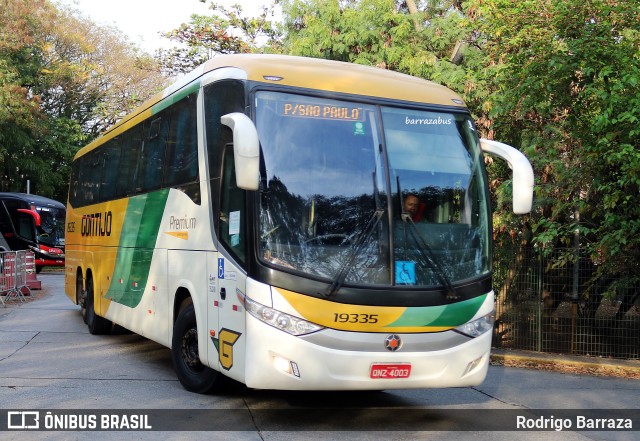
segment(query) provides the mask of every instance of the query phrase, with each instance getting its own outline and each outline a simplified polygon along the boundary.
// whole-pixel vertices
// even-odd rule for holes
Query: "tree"
[[[43,96],[45,100],[45,108],[48,114],[55,117],[66,117],[80,124],[84,132],[90,139],[96,136],[168,84],[168,80],[160,72],[160,66],[149,56],[142,52],[118,30],[112,27],[99,25],[71,10],[60,10],[55,23],[45,42],[47,70],[51,72],[49,84],[44,84]]]
[[[537,175],[536,213],[527,219],[511,217],[506,203],[510,198],[508,167],[498,162],[489,164],[490,181],[495,193],[497,238],[501,233],[527,244],[572,246],[579,231],[580,246],[599,256],[600,271],[630,274],[637,272],[639,243],[638,206],[632,197],[637,193],[640,162],[637,141],[640,85],[637,12],[632,3],[613,0],[589,0],[581,3],[568,0],[471,0],[467,2],[439,0],[397,2],[393,0],[279,0],[283,13],[282,37],[271,39],[265,50],[378,66],[430,79],[456,90],[466,101],[483,136],[503,140],[522,149],[533,162]],[[189,45],[203,45],[216,52],[255,50],[255,35],[250,29],[275,29],[276,25],[267,25],[263,14],[258,21],[242,17],[241,9],[229,10],[213,4],[214,16],[191,24],[212,23],[218,32],[187,32]],[[222,45],[231,40],[236,46]],[[233,33],[240,39],[228,39]]]
[[[70,10],[56,8],[46,0],[5,0],[0,11],[0,189],[7,191],[24,191],[29,178],[33,192],[61,200],[66,198],[70,161],[77,150],[167,83],[150,58],[139,55],[135,47],[114,29],[100,26]]]
[[[484,88],[475,72],[481,65],[482,54],[475,45],[473,29],[465,26],[464,14],[459,1],[431,0],[422,4],[420,9],[415,2],[397,2],[393,0],[309,0],[281,0],[284,28],[282,51],[289,54],[332,59],[384,68],[431,80],[447,86],[463,96],[479,121],[483,123],[482,106],[484,99]]]
[[[565,279],[571,280],[571,273],[591,274],[591,282],[580,286],[574,283],[571,292],[554,292],[556,304],[569,294],[586,302],[585,314],[593,318],[603,295],[621,302],[617,318],[621,318],[639,299],[640,241],[640,209],[635,200],[640,189],[640,145],[638,141],[640,110],[640,27],[635,3],[614,0],[591,0],[580,2],[551,0],[514,2],[503,0],[481,1],[468,1],[469,22],[482,42],[482,50],[485,55],[483,74],[487,90],[488,123],[496,136],[521,148],[531,160],[536,170],[536,212],[531,218],[533,245],[550,254],[561,248],[553,264],[554,271],[563,270]],[[501,224],[513,224],[513,220],[503,216]]]
[[[494,129],[499,136],[523,148],[534,163],[539,179],[537,198],[541,215],[535,224],[536,243],[571,245],[576,229],[582,234],[582,245],[601,256],[601,271],[637,274],[640,248],[640,210],[632,195],[637,195],[640,185],[640,145],[637,140],[640,111],[640,27],[637,20],[637,8],[629,2],[607,0],[573,1],[528,1],[514,3],[506,0],[480,1],[469,1],[474,24],[485,40],[487,82],[491,88],[491,113]]]
[[[36,139],[44,134],[46,127],[46,121],[42,111],[40,97],[33,93],[33,87],[37,84],[42,64],[41,53],[36,43],[40,29],[54,13],[45,1],[29,0],[23,2],[5,1],[0,12],[0,190],[11,190],[18,180],[23,182],[28,175],[41,172],[37,162],[25,161],[36,144]]]
[[[188,23],[164,34],[167,38],[180,44],[176,47],[168,50],[157,50],[155,57],[168,75],[173,76],[189,72],[217,54],[226,54],[255,52],[267,46],[272,50],[278,46],[279,32],[276,25],[268,19],[273,16],[273,7],[264,7],[258,17],[244,17],[242,5],[235,4],[230,9],[212,2],[210,7],[213,12],[212,16],[192,15]]]

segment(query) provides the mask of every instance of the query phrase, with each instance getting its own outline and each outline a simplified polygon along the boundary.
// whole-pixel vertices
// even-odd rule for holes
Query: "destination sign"
[[[364,113],[361,107],[342,106],[326,104],[296,103],[291,102],[280,103],[280,114],[284,116],[293,117],[336,120],[351,121],[364,121]]]

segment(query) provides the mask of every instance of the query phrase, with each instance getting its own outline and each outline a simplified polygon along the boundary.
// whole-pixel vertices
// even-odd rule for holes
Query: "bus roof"
[[[46,197],[30,194],[24,193],[4,192],[0,192],[0,200],[5,199],[16,199],[32,205],[44,207],[50,207],[62,209],[66,209],[65,205],[60,202]]]
[[[104,133],[106,135],[140,115],[152,116],[154,106],[163,100],[186,89],[190,91],[200,84],[200,79],[208,73],[223,68],[235,68],[244,72],[247,80],[272,84],[364,96],[464,108],[464,103],[458,95],[449,89],[431,81],[380,68],[330,60],[284,55],[262,54],[234,54],[216,56],[147,101]],[[79,151],[76,157],[80,156],[102,142],[98,139]]]
[[[375,67],[322,59],[281,55],[238,54],[216,57],[204,63],[204,71],[208,72],[221,67],[238,67],[246,72],[248,80],[319,90],[400,100],[414,102],[463,107],[462,99],[449,89],[430,81],[389,70]]]

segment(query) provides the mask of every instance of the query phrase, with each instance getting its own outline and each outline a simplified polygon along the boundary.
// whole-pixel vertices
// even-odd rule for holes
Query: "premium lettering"
[[[169,220],[169,228],[172,230],[187,230],[196,228],[196,217],[190,217],[190,218],[185,215],[184,217],[179,217],[171,216]]]

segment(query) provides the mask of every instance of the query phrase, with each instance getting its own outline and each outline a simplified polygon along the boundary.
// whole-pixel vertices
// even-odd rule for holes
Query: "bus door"
[[[217,351],[220,371],[233,378],[240,381],[244,380],[245,320],[243,297],[246,285],[246,273],[241,266],[245,263],[247,242],[246,201],[245,191],[237,187],[234,168],[233,150],[229,143],[223,155],[223,167],[220,188],[220,205],[218,224],[218,251],[216,261],[216,275],[215,292],[212,297],[213,305],[217,308],[218,318],[218,326],[214,340]]]
[[[233,260],[223,257],[222,253],[218,253],[217,264],[217,285],[213,305],[217,308],[218,318],[217,334],[214,343],[217,350],[217,354],[220,371],[236,380],[243,380],[244,374],[244,369],[245,325],[244,308],[242,297],[246,283],[246,275],[234,264]]]

